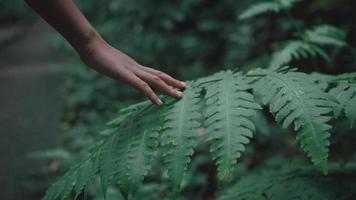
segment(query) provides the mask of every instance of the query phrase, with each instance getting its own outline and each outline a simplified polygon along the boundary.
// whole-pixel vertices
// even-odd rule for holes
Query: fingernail
[[[157,101],[158,106],[159,105],[163,104],[162,103],[162,102],[159,98]]]
[[[182,92],[178,91],[176,91],[177,95],[180,97],[182,97]]]
[[[180,82],[183,87],[187,87],[186,86],[185,82],[181,82],[183,81]]]

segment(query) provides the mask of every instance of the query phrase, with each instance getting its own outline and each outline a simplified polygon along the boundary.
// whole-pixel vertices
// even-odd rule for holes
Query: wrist
[[[84,60],[84,61],[93,56],[98,49],[101,49],[109,46],[103,38],[95,31],[92,32],[87,34],[80,44],[74,46],[74,47],[78,53],[82,60]]]

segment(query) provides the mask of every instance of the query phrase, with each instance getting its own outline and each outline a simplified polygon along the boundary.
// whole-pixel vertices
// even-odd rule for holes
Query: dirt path
[[[9,200],[38,199],[40,194],[33,194],[34,187],[41,187],[29,182],[28,177],[42,170],[43,163],[29,159],[25,156],[30,152],[43,149],[52,148],[59,144],[62,135],[59,128],[60,118],[63,106],[64,78],[60,63],[61,57],[51,46],[47,38],[54,32],[47,24],[42,21],[38,21],[25,30],[22,36],[5,48],[0,48],[0,162],[0,199]]]

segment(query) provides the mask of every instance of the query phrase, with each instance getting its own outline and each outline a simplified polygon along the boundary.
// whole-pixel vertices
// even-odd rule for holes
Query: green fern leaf
[[[104,195],[105,196],[108,186],[110,185],[115,174],[117,170],[116,171],[117,167],[116,165],[118,146],[117,148],[118,141],[120,138],[120,134],[116,133],[112,136],[112,137],[106,140],[101,147],[99,154],[99,158],[98,158],[100,163],[99,172],[100,180],[102,191]]]
[[[118,152],[116,153],[117,159],[115,162],[117,163],[117,178],[119,183],[126,192],[133,194],[140,185],[151,166],[156,153],[158,141],[158,135],[157,131],[160,129],[162,121],[159,113],[161,109],[149,104],[149,106],[145,107],[126,119],[122,124],[121,137],[118,141]]]
[[[324,25],[319,25],[312,27],[313,28],[307,30],[302,34],[302,38],[307,41],[317,44],[322,45],[330,45],[338,47],[346,46],[347,45],[346,41],[345,43],[346,33],[342,30],[335,27],[327,24],[322,24]]]
[[[260,173],[253,173],[243,178],[226,191],[223,192],[217,200],[260,200],[258,199],[289,200],[349,200],[356,196],[356,186],[354,183],[356,179],[353,175],[356,171],[355,164],[344,167],[335,164],[333,170],[331,167],[329,176],[324,176],[304,165],[300,165],[295,167],[284,167],[278,170],[265,170]]]
[[[184,91],[183,98],[171,105],[168,111],[165,115],[165,121],[162,133],[162,144],[165,149],[164,158],[165,164],[168,171],[168,175],[172,181],[175,189],[180,189],[182,181],[185,176],[191,157],[193,154],[193,149],[196,144],[197,128],[201,127],[200,121],[202,117],[200,110],[200,88],[195,87],[193,83],[187,85],[187,89]]]
[[[75,200],[77,198],[82,191],[94,178],[96,176],[96,172],[97,168],[96,163],[92,160],[89,159],[89,160],[84,161],[80,168],[77,169],[75,175],[76,173],[76,179],[74,187],[75,196]]]
[[[277,0],[273,1],[269,1],[257,3],[253,4],[242,13],[240,14],[239,19],[242,20],[248,19],[256,16],[259,15],[271,12],[275,13],[279,13],[282,10],[287,10],[292,7],[295,3],[299,2],[301,0]]]
[[[133,186],[135,191],[139,186],[150,169],[154,159],[157,153],[159,130],[161,127],[162,122],[161,115],[161,109],[152,106],[147,109],[139,114],[136,122],[135,121],[136,126],[134,135],[130,143],[130,151],[129,149],[128,154],[127,169],[129,182]]]
[[[255,110],[260,108],[260,106],[254,102],[253,95],[246,91],[251,88],[249,82],[239,73],[234,75],[231,71],[227,71],[214,75],[221,77],[220,81],[205,86],[206,90],[206,96],[205,96],[207,107],[205,118],[205,126],[209,141],[211,141],[211,150],[213,157],[217,164],[219,180],[228,181],[231,179],[233,167],[236,163],[236,159],[241,156],[241,152],[245,150],[245,146],[251,138],[255,128],[249,117],[255,116]]]
[[[294,72],[290,72],[285,74],[276,73],[272,73],[259,81],[254,88],[256,94],[260,95],[264,104],[268,104],[271,112],[275,114],[275,120],[285,128],[294,123],[295,130],[298,130],[297,140],[316,166],[319,166],[325,173],[327,162],[329,141],[328,140],[330,135],[329,131],[332,127],[326,123],[332,118],[328,114],[333,111],[334,107],[338,105],[334,101],[330,100],[329,96],[311,79],[303,73]]]
[[[70,193],[73,188],[75,193],[75,197],[78,197],[79,193],[95,178],[98,167],[98,163],[94,158],[96,154],[91,155],[84,160],[80,163],[71,168],[64,176],[49,188],[45,195],[43,199],[45,200],[58,199],[66,199]],[[94,149],[96,153],[98,149]]]
[[[351,126],[355,123],[356,115],[356,84],[354,83],[340,83],[340,84],[330,90],[329,93],[336,98],[339,103],[340,107],[345,113],[346,117],[350,120],[351,124]]]
[[[58,199],[63,200],[67,198],[75,183],[75,170],[70,170],[57,182],[47,191],[45,197],[42,199],[45,200]]]
[[[293,60],[303,59],[311,57],[319,56],[326,60],[326,61],[330,62],[330,58],[329,57],[325,51],[319,47],[313,44],[300,40],[293,40],[285,42],[285,43],[281,49],[273,54],[270,64],[270,68],[275,69],[277,69],[289,63]]]

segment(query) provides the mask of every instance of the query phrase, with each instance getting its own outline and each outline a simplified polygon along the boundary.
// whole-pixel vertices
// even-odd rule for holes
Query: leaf
[[[291,8],[294,4],[300,1],[301,0],[277,0],[273,1],[266,1],[258,3],[254,3],[240,14],[239,19],[242,20],[248,19],[259,15],[271,12],[275,13],[279,13],[282,10],[287,10]]]
[[[125,191],[133,195],[142,182],[144,177],[150,169],[155,156],[158,142],[158,134],[157,132],[161,126],[160,114],[159,113],[160,109],[150,104],[148,106],[143,108],[126,119],[123,123],[122,130],[122,136],[118,142],[118,151],[116,156],[117,158],[117,176],[119,183]]]
[[[339,104],[341,110],[343,110],[346,116],[350,121],[351,122],[351,126],[355,123],[356,115],[356,84],[354,83],[340,83],[335,87],[330,90],[329,93],[336,98]]]
[[[206,95],[205,97],[207,108],[205,115],[205,126],[209,141],[211,141],[211,151],[213,155],[213,159],[217,162],[219,180],[226,182],[231,179],[233,167],[236,163],[236,159],[240,157],[242,152],[245,150],[245,146],[249,141],[256,129],[250,119],[256,113],[255,110],[261,108],[254,100],[253,95],[247,92],[251,87],[241,74],[234,74],[230,71],[226,71],[215,75],[223,78],[220,81],[206,86]]]
[[[172,181],[173,185],[176,190],[180,189],[182,181],[186,174],[187,169],[194,151],[193,149],[196,145],[197,129],[202,126],[200,122],[202,117],[199,103],[200,99],[200,88],[195,87],[194,83],[189,83],[185,91],[182,98],[169,107],[169,109],[165,115],[165,121],[162,133],[162,144],[165,150],[164,157],[165,164],[168,171],[168,175]]]
[[[336,199],[341,200],[346,200],[353,199],[352,197],[356,196],[356,185],[353,184],[356,180],[354,175],[356,171],[354,166],[339,167],[337,164],[334,169],[330,169],[330,174],[326,177],[304,165],[299,165],[292,167],[284,167],[281,169],[269,169],[263,168],[262,173],[254,173],[247,175],[218,197],[217,200],[254,200],[263,199],[284,200],[288,199],[297,200],[332,200]]]
[[[95,162],[94,161],[89,159],[89,160],[84,161],[80,168],[77,169],[75,175],[76,173],[76,179],[74,187],[75,197],[75,199],[79,196],[83,189],[95,178],[96,174],[97,167]]]
[[[292,40],[285,42],[282,48],[274,53],[273,52],[272,58],[270,64],[270,68],[277,69],[289,63],[293,60],[305,59],[311,57],[319,56],[323,58],[325,60],[329,62],[330,62],[330,58],[329,57],[325,51],[319,47],[313,44],[300,40]]]
[[[276,121],[281,124],[285,128],[294,123],[294,128],[298,131],[297,140],[315,165],[319,167],[326,173],[329,141],[328,139],[330,135],[329,131],[332,127],[326,123],[331,119],[330,114],[337,104],[329,98],[329,95],[322,90],[317,84],[305,74],[296,72],[291,72],[284,74],[276,73],[272,73],[259,81],[254,88],[255,94],[262,96],[262,103],[269,105],[270,110],[275,116]]]
[[[345,41],[346,37],[346,33],[342,30],[335,27],[327,24],[322,24],[324,25],[319,25],[315,26],[310,29],[306,30],[302,35],[301,37],[305,40],[319,45],[329,45],[338,47],[342,47],[348,45]]]

